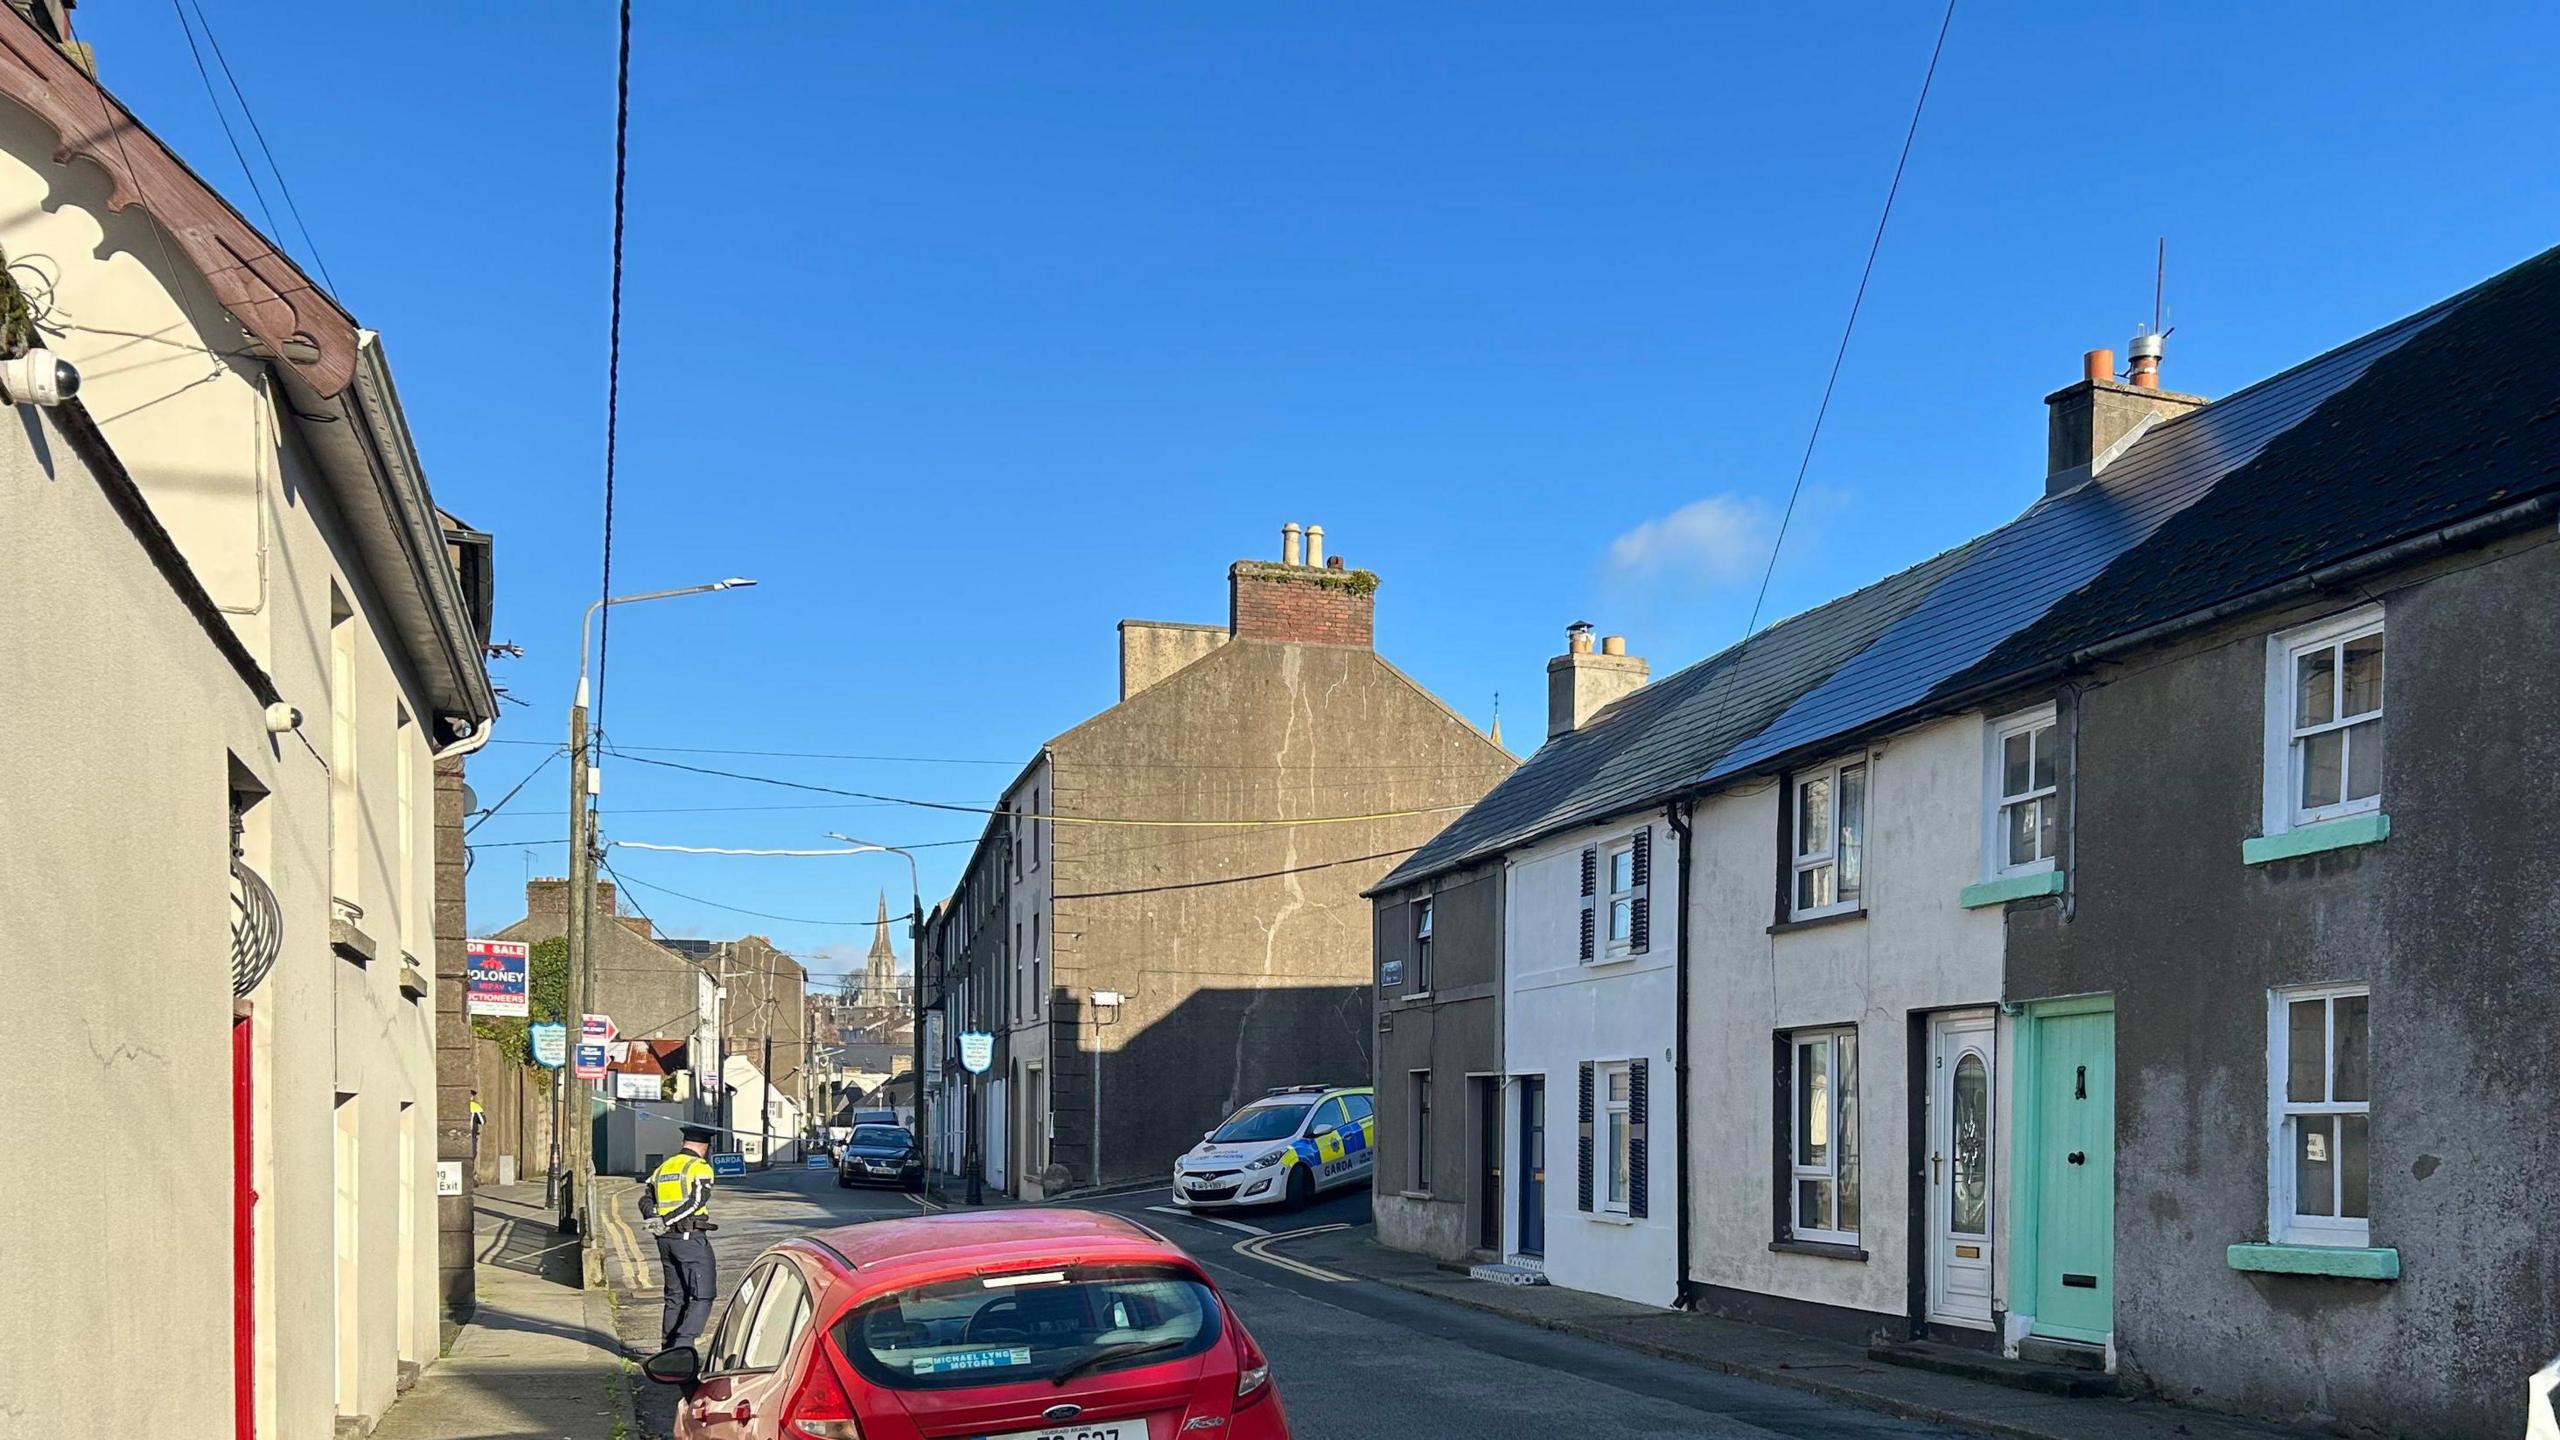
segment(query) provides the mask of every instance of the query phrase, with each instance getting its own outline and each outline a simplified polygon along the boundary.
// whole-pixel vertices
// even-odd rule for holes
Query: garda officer
[[[715,1172],[706,1158],[717,1130],[712,1126],[688,1124],[682,1127],[683,1146],[653,1171],[643,1188],[639,1203],[648,1228],[656,1237],[661,1260],[664,1303],[662,1328],[665,1349],[692,1343],[704,1329],[717,1289],[715,1259],[706,1232],[715,1228],[708,1215]]]

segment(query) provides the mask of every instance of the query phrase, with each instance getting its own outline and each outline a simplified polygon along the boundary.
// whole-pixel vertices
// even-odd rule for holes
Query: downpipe
[[[1690,1275],[1692,1215],[1690,1092],[1690,1038],[1692,837],[1693,801],[1681,798],[1666,806],[1665,817],[1679,844],[1677,892],[1678,913],[1675,922],[1675,1041],[1674,1045],[1676,1204],[1676,1288],[1672,1309],[1691,1310],[1697,1306]]]

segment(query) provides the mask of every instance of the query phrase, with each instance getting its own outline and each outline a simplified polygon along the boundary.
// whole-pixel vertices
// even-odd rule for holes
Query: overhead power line
[[[628,877],[606,862],[602,868],[619,884],[631,885],[680,900],[732,913],[785,923],[857,928],[875,926],[877,918],[854,920],[788,916],[758,911],[726,904],[683,893],[653,882]],[[906,916],[894,915],[890,917],[893,923],[899,923],[911,918],[911,914]]]
[[[1229,829],[1286,828],[1381,821],[1468,810],[1473,801],[1362,814],[1222,820],[1074,816],[883,795],[648,758],[613,749],[609,754],[639,764],[780,787],[897,804],[923,809],[979,815],[1005,815],[1018,820],[1046,820],[1050,823],[1130,827]]]
[[[464,832],[466,837],[496,815],[566,748],[555,746],[551,754],[547,755],[495,804],[484,809]]]
[[[1796,507],[1831,402],[1911,152],[1956,8],[1956,0],[1948,1],[1893,174],[1803,454],[1771,550],[1771,555],[1745,628],[1745,641],[1755,632],[1793,512]]]
[[[603,489],[600,601],[600,606],[592,726],[601,740],[612,612],[613,537],[618,448],[619,365],[623,307],[632,15],[630,0],[623,0],[619,7],[619,34],[608,355],[608,382]]]
[[[280,194],[312,260],[333,295],[338,294],[338,287],[292,195],[286,178],[224,53],[209,19],[203,12],[200,0],[187,0],[194,10],[197,24],[202,27],[207,45],[211,48],[273,177]],[[202,59],[197,56],[197,67],[203,75]],[[264,198],[259,195],[261,210],[265,212]],[[237,156],[240,150],[235,141],[232,146]],[[192,52],[194,39],[190,32],[190,47]],[[268,218],[271,229],[275,223],[269,214]],[[220,107],[217,101],[215,108],[219,117]],[[228,137],[229,129],[226,121],[224,128]],[[211,90],[209,78],[207,84],[209,97]],[[257,187],[252,177],[253,194]],[[181,14],[182,26],[186,18]]]

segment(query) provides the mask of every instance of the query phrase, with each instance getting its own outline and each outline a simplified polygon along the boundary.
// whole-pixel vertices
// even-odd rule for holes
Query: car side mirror
[[[1311,1132],[1311,1138],[1334,1134],[1338,1127],[1329,1123],[1317,1125]]]
[[[701,1356],[693,1345],[679,1345],[652,1355],[641,1363],[640,1369],[647,1378],[657,1383],[691,1387],[699,1382],[701,1375]]]
[[[1216,1131],[1214,1129],[1203,1132],[1203,1141],[1214,1141]]]

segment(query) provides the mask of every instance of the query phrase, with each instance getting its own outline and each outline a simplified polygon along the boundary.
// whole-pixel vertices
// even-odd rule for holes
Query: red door
[[[257,1195],[254,1189],[254,1110],[251,1021],[236,1017],[232,1028],[234,1283],[234,1353],[235,1435],[238,1440],[255,1440],[255,1378],[254,1217]]]

